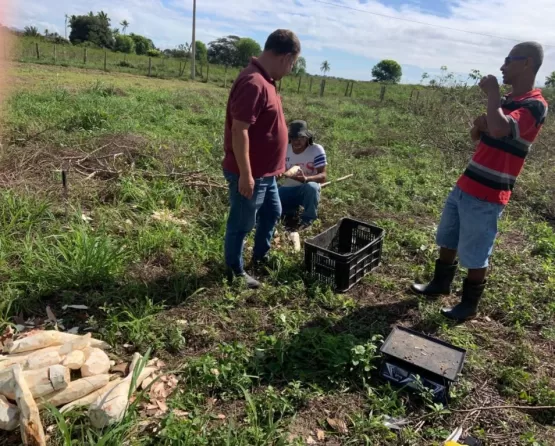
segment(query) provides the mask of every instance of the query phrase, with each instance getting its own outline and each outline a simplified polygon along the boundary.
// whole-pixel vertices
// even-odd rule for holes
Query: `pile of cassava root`
[[[95,427],[102,428],[121,421],[129,404],[129,397],[145,380],[158,371],[155,360],[146,364],[141,355],[136,352],[129,367],[129,371],[126,377],[118,377],[109,373],[113,363],[105,352],[110,346],[104,342],[92,338],[90,333],[83,336],[53,331],[37,331],[14,341],[10,340],[4,347],[5,355],[0,356],[0,429],[11,431],[20,426],[23,445],[46,445],[45,435],[39,415],[39,410],[50,405],[61,408],[62,413],[77,407],[88,406],[91,424]]]

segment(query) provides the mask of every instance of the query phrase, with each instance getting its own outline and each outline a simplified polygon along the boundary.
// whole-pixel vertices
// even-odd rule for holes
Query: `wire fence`
[[[86,69],[92,69],[168,79],[178,79],[189,82],[191,76],[191,67],[190,60],[170,57],[152,57],[133,54],[126,54],[102,49],[78,46],[55,44],[42,39],[18,38],[9,50],[4,46],[4,55],[11,60],[28,63],[34,63]],[[294,94],[316,96],[353,97],[381,101],[406,99],[410,94],[411,99],[419,100],[421,94],[414,94],[415,89],[425,90],[424,86],[415,86],[384,84],[305,74],[288,76],[278,82],[277,87],[281,94],[287,95]],[[240,71],[238,68],[196,62],[196,81],[214,84],[224,88],[230,88]]]

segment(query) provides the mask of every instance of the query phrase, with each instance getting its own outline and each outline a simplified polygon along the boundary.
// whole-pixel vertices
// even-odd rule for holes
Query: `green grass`
[[[346,295],[338,295],[305,277],[302,255],[292,253],[278,231],[272,256],[273,266],[261,291],[253,292],[225,284],[221,251],[228,204],[221,169],[226,90],[214,85],[21,63],[12,69],[19,86],[8,101],[4,122],[0,177],[5,188],[0,196],[0,324],[11,324],[13,314],[42,315],[49,304],[66,326],[89,326],[125,357],[124,343],[164,359],[180,378],[179,388],[169,401],[171,411],[160,420],[143,420],[134,407],[116,429],[98,433],[90,430],[85,413],[47,416],[45,424],[58,424],[50,444],[219,445],[302,445],[322,430],[330,444],[359,445],[438,445],[461,423],[472,434],[500,445],[553,445],[553,410],[482,411],[469,416],[456,410],[493,405],[552,405],[555,401],[550,352],[555,344],[554,181],[552,123],[548,123],[503,219],[481,317],[476,322],[454,327],[437,313],[443,303],[419,300],[405,292],[413,279],[430,277],[435,257],[434,234],[444,200],[474,149],[467,136],[468,117],[483,111],[484,101],[474,89],[438,89],[425,101],[409,103],[412,87],[400,86],[382,103],[372,97],[375,87],[368,83],[367,93],[346,99],[340,94],[321,97],[284,91],[284,107],[288,119],[306,119],[328,152],[331,179],[354,173],[353,179],[325,188],[316,233],[348,215],[378,224],[387,231],[381,268]],[[410,326],[468,349],[468,358],[460,383],[453,388],[450,410],[433,404],[425,391],[415,396],[381,383],[377,375],[379,345],[395,323]],[[384,416],[409,418],[410,424],[398,433],[383,426]],[[61,308],[70,302],[91,306],[86,322]],[[326,419],[344,420],[347,431],[335,430]],[[61,183],[60,169],[68,170],[67,201]],[[173,408],[188,412],[186,417],[174,415]]]
[[[86,48],[86,62],[85,58],[85,48],[80,46],[66,45],[55,45],[42,39],[27,37],[14,38],[14,45],[9,49],[8,56],[13,61],[75,68],[105,70],[104,60],[106,56],[106,71],[145,76],[149,76],[149,64],[151,77],[163,79],[178,79],[182,81],[189,81],[191,70],[189,61],[165,57],[153,58],[149,61],[149,56],[130,55],[93,48]],[[288,76],[278,84],[282,94],[301,94],[315,97],[319,96],[322,76],[315,74],[300,77]],[[240,70],[211,64],[208,66],[197,63],[196,70],[196,81],[222,86],[230,87]],[[429,96],[421,86],[388,86],[384,101],[403,100],[409,101],[409,95],[413,95],[412,99],[425,102]],[[376,101],[380,100],[382,86],[376,82],[355,82],[352,97],[371,99]],[[344,97],[349,80],[330,77],[326,77],[325,95]],[[36,48],[37,43],[39,47],[38,58]],[[369,81],[372,76],[368,73]]]

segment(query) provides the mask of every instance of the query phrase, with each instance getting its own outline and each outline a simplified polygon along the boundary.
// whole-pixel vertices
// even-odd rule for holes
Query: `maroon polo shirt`
[[[282,107],[281,99],[277,91],[274,81],[254,57],[249,66],[243,70],[235,81],[231,90],[227,106],[224,143],[225,155],[223,162],[223,169],[236,174],[240,173],[233,151],[232,142],[232,123],[234,119],[250,124],[248,131],[249,139],[249,151],[250,163],[253,177],[257,178],[281,175],[285,170],[285,161],[288,142],[288,131]]]

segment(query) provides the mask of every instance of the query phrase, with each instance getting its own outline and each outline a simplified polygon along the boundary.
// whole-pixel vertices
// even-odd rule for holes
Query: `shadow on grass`
[[[308,323],[296,334],[287,339],[272,338],[264,350],[265,354],[256,363],[257,372],[268,382],[274,385],[284,382],[299,381],[308,386],[315,385],[324,390],[339,390],[346,385],[361,384],[363,372],[358,365],[376,366],[380,341],[375,336],[386,337],[392,326],[404,319],[408,312],[417,306],[418,302],[415,298],[387,304],[380,304],[368,306],[355,310],[338,321],[324,317],[320,317]]]

